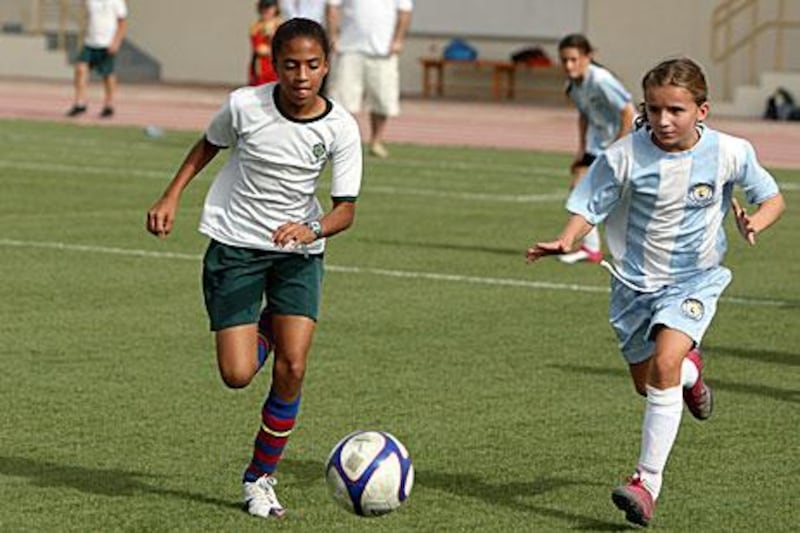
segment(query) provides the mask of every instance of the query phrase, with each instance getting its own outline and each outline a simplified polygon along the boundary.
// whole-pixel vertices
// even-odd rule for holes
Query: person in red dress
[[[279,12],[277,0],[259,0],[257,7],[259,19],[250,26],[250,38],[252,50],[252,58],[250,64],[249,85],[256,86],[275,81],[277,77],[272,66],[271,47],[272,37],[282,21]]]

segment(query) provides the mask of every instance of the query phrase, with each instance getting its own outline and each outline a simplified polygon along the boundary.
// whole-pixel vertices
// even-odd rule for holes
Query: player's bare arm
[[[538,242],[526,251],[526,258],[528,262],[533,262],[543,257],[551,255],[558,255],[572,252],[576,243],[583,239],[594,226],[587,221],[580,215],[573,215],[569,220],[558,238],[552,241]]]
[[[397,19],[393,36],[390,48],[390,54],[400,54],[402,51],[404,46],[405,38],[411,19],[411,11],[398,10],[397,15]]]
[[[167,236],[172,230],[181,194],[190,181],[216,156],[220,148],[209,143],[204,137],[197,142],[191,149],[174,177],[163,194],[150,209],[147,214],[147,230],[151,233],[162,238]]]
[[[731,198],[731,204],[735,217],[738,231],[747,242],[752,246],[756,244],[756,235],[770,226],[779,219],[785,209],[785,203],[781,194],[777,194],[763,202],[752,215],[748,214],[745,208],[740,205],[736,198]]]
[[[632,104],[628,103],[622,110],[620,113],[620,128],[618,133],[616,137],[616,141],[626,135],[631,132],[635,114],[635,110]]]

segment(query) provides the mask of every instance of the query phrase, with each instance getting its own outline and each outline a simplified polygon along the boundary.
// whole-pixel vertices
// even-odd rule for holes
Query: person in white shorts
[[[413,0],[328,0],[327,15],[327,28],[332,41],[333,51],[337,54],[332,63],[330,86],[331,97],[342,104],[353,114],[358,113],[365,100],[370,116],[370,130],[369,145],[371,155],[383,158],[389,156],[383,140],[388,118],[399,115],[399,71],[398,56],[402,51],[413,8]]]

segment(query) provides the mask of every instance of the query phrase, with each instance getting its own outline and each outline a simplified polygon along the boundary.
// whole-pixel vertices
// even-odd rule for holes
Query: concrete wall
[[[188,2],[181,0],[129,0],[129,38],[146,52],[160,61],[162,80],[170,82],[197,82],[217,84],[239,85],[247,82],[247,67],[250,51],[248,28],[256,16],[255,1],[239,0],[192,0]]]

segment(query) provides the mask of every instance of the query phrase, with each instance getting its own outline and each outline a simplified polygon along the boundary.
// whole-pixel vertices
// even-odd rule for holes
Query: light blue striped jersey
[[[726,250],[726,239],[722,224],[729,207],[734,184],[741,186],[749,204],[759,204],[779,193],[775,179],[760,165],[750,142],[699,125],[700,139],[690,150],[673,153],[664,152],[653,143],[649,129],[644,127],[616,142],[598,158],[568,198],[567,209],[595,225],[605,220],[606,238],[616,276],[646,290],[651,290],[680,281],[720,264]]]
[[[632,101],[631,95],[614,76],[606,69],[594,64],[590,64],[586,75],[580,84],[571,81],[568,86],[567,93],[586,120],[588,125],[585,140],[586,152],[596,156],[613,143],[620,129],[621,123],[620,113],[628,103]]]

